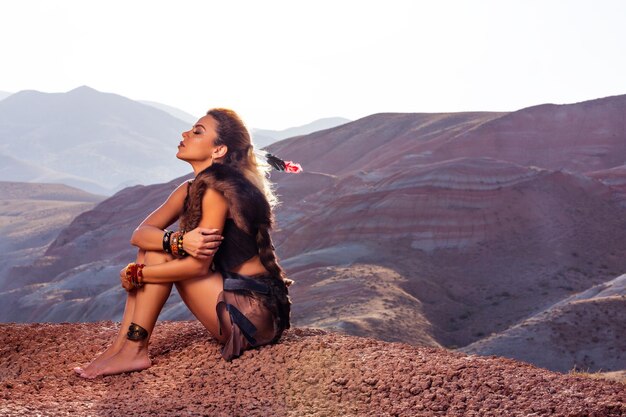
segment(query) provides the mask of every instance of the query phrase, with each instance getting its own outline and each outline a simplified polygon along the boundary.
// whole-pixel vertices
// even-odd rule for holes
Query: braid
[[[259,249],[259,258],[272,277],[275,284],[282,283],[284,290],[274,291],[275,306],[278,312],[279,329],[275,341],[279,339],[284,329],[290,328],[290,324],[291,300],[288,293],[288,288],[294,281],[286,277],[284,272],[278,263],[269,232],[269,225],[265,224],[259,226],[256,238]]]
[[[278,263],[277,259],[269,232],[269,227],[266,225],[261,225],[258,230],[256,238],[257,244],[259,248],[259,256],[262,263],[267,270],[274,276],[279,277],[284,281],[287,286],[291,285],[293,281],[286,278],[284,272]]]

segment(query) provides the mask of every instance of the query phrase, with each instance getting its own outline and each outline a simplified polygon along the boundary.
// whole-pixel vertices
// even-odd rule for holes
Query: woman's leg
[[[216,308],[217,300],[219,295],[223,289],[223,279],[220,273],[215,272],[203,277],[196,278],[175,282],[177,290],[183,301],[194,315],[212,335],[216,339],[223,344],[229,335],[229,328],[222,329],[223,334],[219,336],[219,323]]]
[[[124,313],[120,325],[120,329],[114,340],[108,348],[94,359],[87,367],[75,367],[74,371],[80,374],[85,371],[91,372],[94,368],[99,366],[104,361],[116,354],[121,348],[126,339],[126,335],[133,316],[136,297],[136,292],[128,292],[126,300]],[[145,250],[140,249],[135,262],[140,263],[145,263]]]
[[[98,376],[115,374],[148,368],[151,364],[148,354],[148,343],[159,314],[162,308],[170,294],[173,284],[169,283],[157,284],[147,282],[144,286],[134,291],[134,301],[127,301],[127,310],[122,321],[122,326],[114,344],[118,345],[117,352],[109,357],[81,372],[80,375],[87,378],[93,378]],[[148,337],[139,341],[127,340],[126,333],[131,322],[136,323],[148,331]],[[167,262],[173,258],[161,252],[149,251],[145,253],[144,264],[151,265]],[[132,314],[129,308],[132,307]]]

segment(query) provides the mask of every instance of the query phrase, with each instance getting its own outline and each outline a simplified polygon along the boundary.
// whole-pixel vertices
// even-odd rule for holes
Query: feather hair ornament
[[[285,161],[270,153],[266,153],[264,156],[270,166],[271,165],[276,170],[285,172],[290,173],[298,173],[302,172],[302,168],[300,164],[289,161]]]

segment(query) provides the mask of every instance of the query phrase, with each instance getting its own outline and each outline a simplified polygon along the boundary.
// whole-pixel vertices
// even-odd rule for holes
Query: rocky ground
[[[220,347],[198,322],[159,322],[151,341],[152,367],[144,371],[90,380],[81,379],[71,370],[75,366],[85,364],[106,347],[118,329],[118,323],[107,321],[94,323],[28,324],[0,324],[0,415],[17,416],[110,416],[174,415],[179,416],[364,416],[622,416],[626,415],[626,386],[618,382],[594,379],[552,372],[526,363],[494,356],[478,356],[429,347],[417,347],[402,343],[393,343],[305,328],[289,329],[279,344],[250,351],[229,363],[220,357]]]

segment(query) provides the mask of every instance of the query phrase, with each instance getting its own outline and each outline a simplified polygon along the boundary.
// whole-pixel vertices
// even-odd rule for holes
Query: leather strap
[[[228,291],[239,290],[248,290],[264,294],[269,294],[270,290],[269,286],[253,278],[249,278],[243,275],[238,274],[233,272],[224,272],[225,278],[223,284],[223,289]]]
[[[238,325],[244,336],[252,346],[256,346],[256,341],[253,337],[257,330],[253,323],[238,309],[234,305],[226,303],[226,307],[230,315],[231,321]]]

